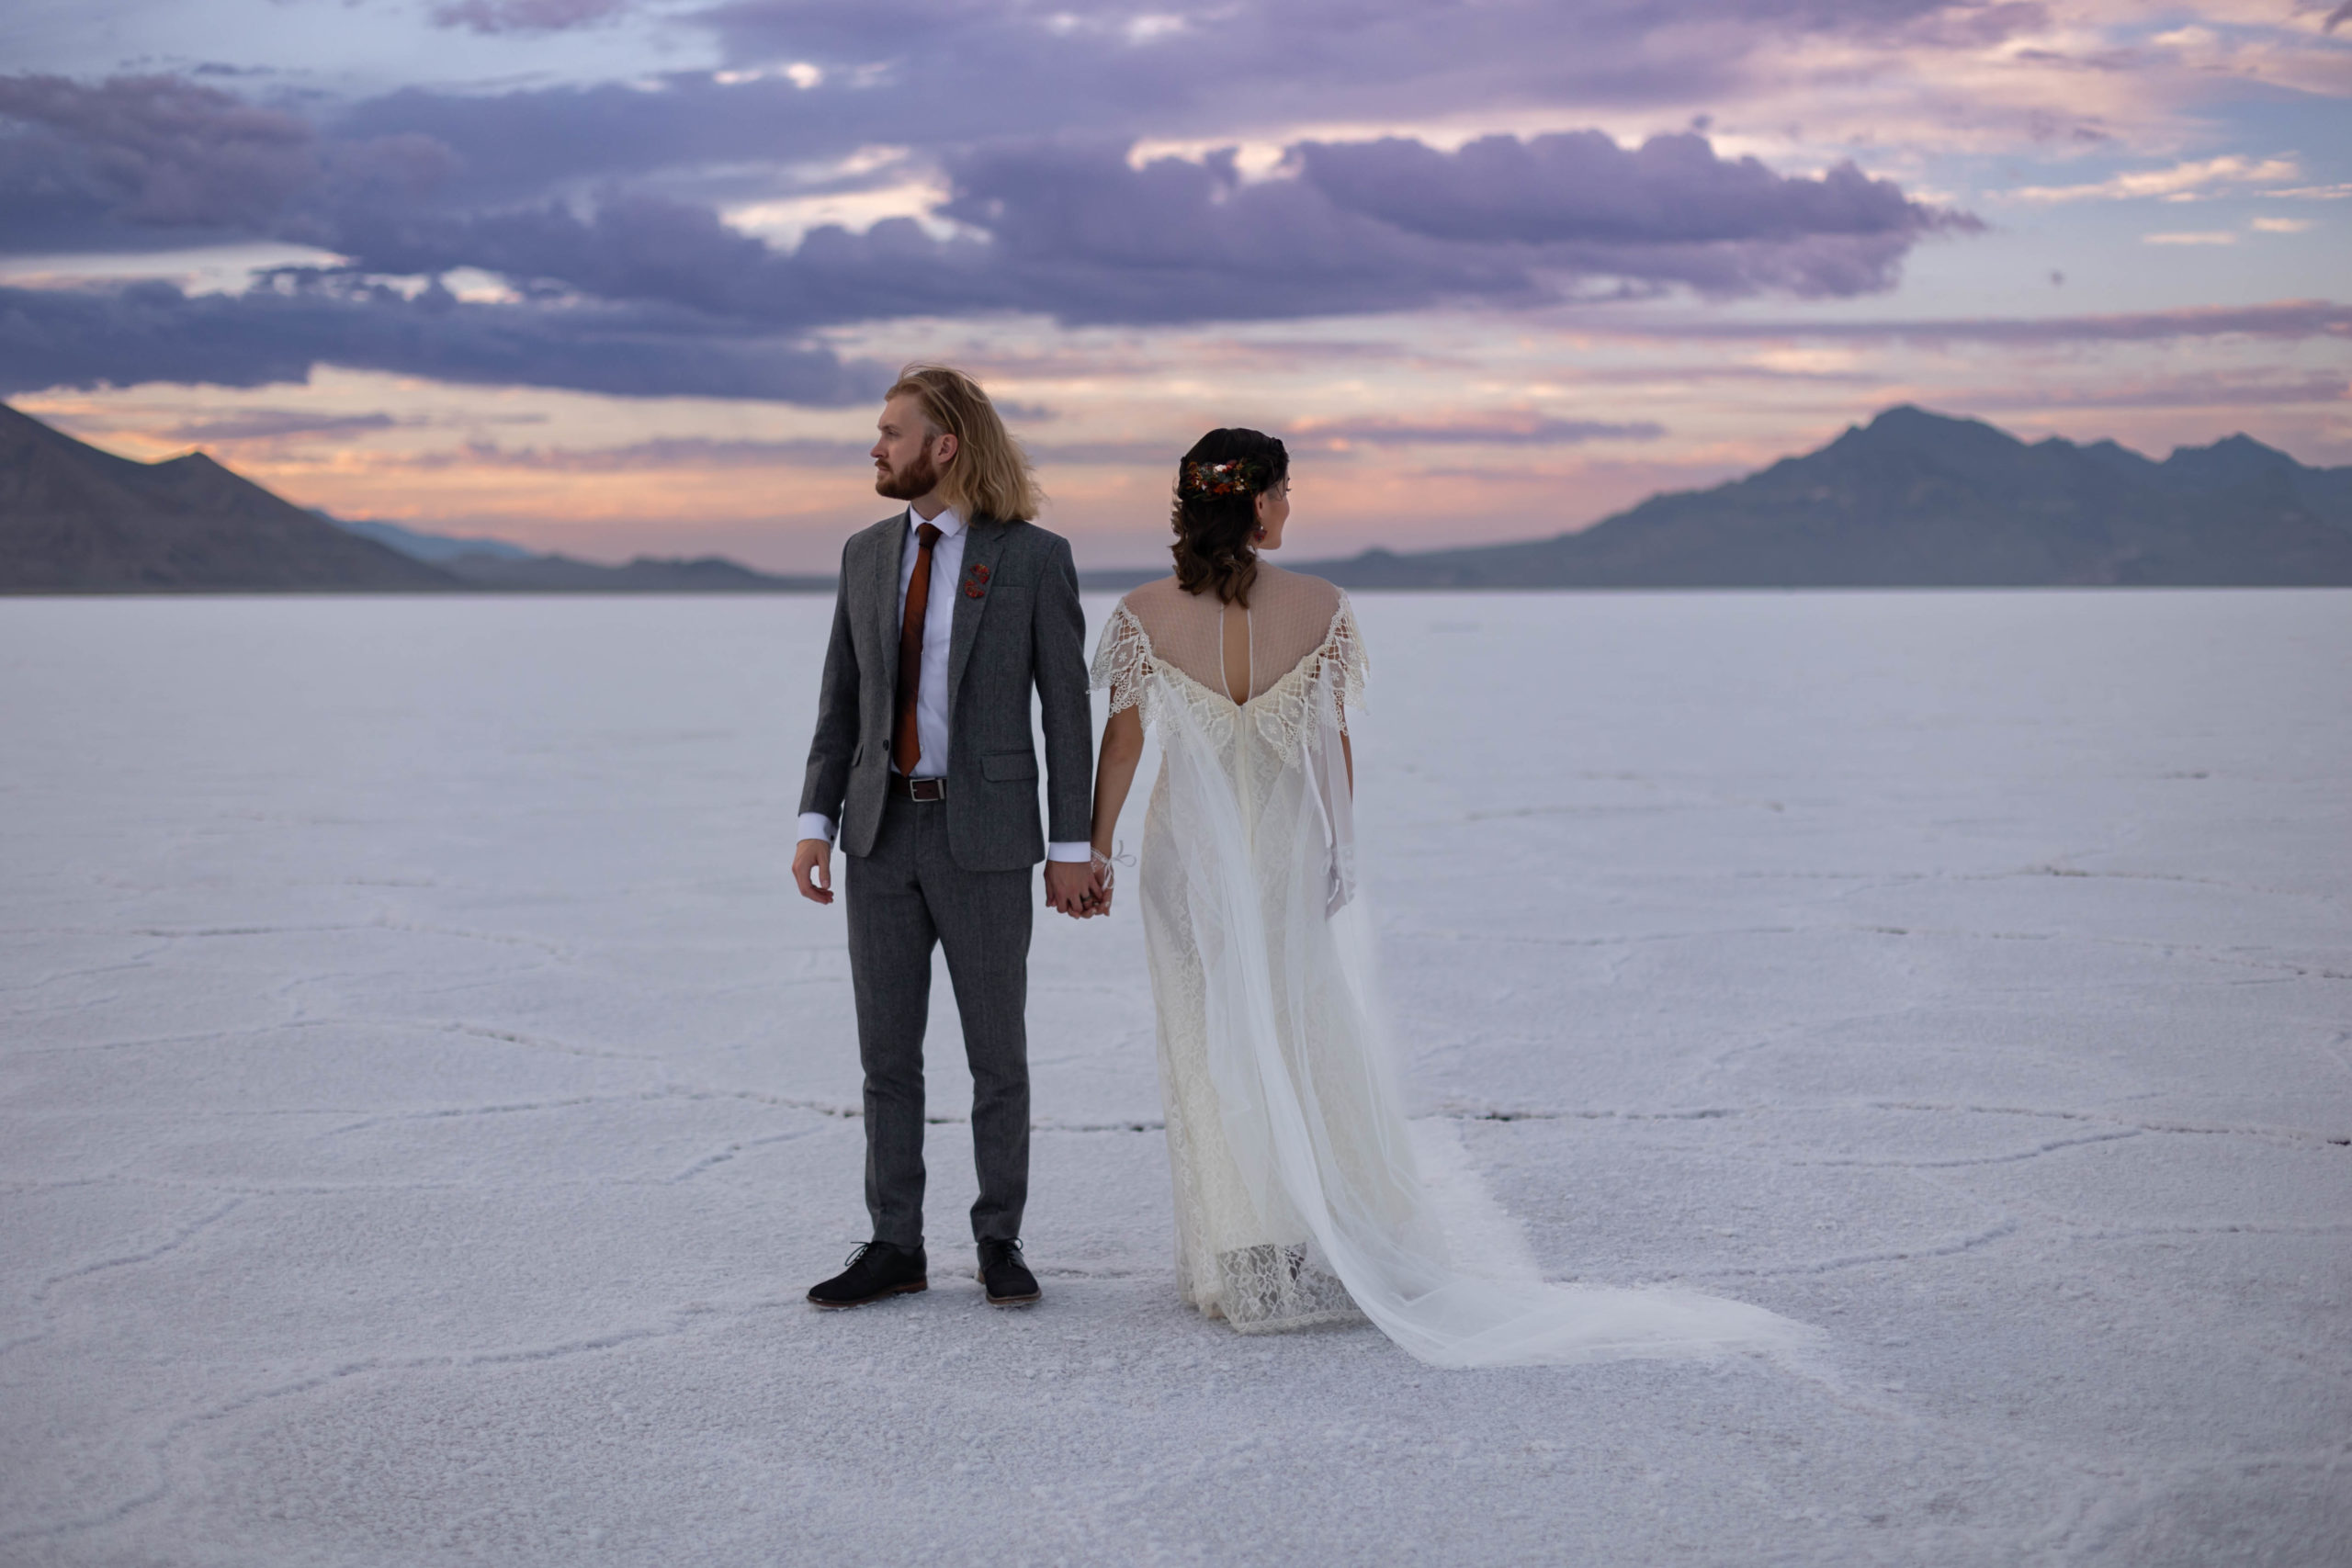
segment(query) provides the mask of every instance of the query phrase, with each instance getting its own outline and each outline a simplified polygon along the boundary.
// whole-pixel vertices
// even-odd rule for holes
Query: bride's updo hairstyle
[[[1252,429],[1219,428],[1202,437],[1179,463],[1170,523],[1177,540],[1171,547],[1178,586],[1190,594],[1213,590],[1221,603],[1247,606],[1249,592],[1257,573],[1258,558],[1252,538],[1257,524],[1255,499],[1261,493],[1280,484],[1287,475],[1288,455],[1282,441]]]

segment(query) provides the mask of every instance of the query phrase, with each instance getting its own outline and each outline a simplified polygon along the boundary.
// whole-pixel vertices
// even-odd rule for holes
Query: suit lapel
[[[952,715],[989,596],[988,587],[1009,528],[991,520],[975,520],[968,531],[960,580],[945,587],[956,594],[952,626],[948,689],[948,699]]]
[[[899,618],[902,608],[899,581],[910,517],[902,513],[897,528],[886,531],[870,568],[876,596],[878,637],[882,652],[881,689],[887,694],[896,694],[900,637]]]

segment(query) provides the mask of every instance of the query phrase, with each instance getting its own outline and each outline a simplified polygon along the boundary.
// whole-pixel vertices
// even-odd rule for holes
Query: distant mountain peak
[[[446,569],[466,556],[480,555],[513,560],[535,559],[540,553],[499,538],[477,536],[452,536],[416,530],[387,520],[341,520],[323,509],[312,508],[313,513],[338,528],[368,538],[414,558]]]
[[[0,592],[349,592],[492,590],[522,592],[830,592],[833,579],[764,574],[722,557],[637,559],[621,568],[536,553],[503,540],[426,535],[378,520],[342,523],[322,512],[297,506],[198,449],[150,464],[104,452],[0,402]]]
[[[2289,455],[2238,432],[2204,446],[2177,446],[2160,467],[2169,480],[2177,484],[2209,491],[2245,484],[2289,482],[2307,471]]]
[[[2160,465],[2109,440],[2081,446],[2056,436],[2030,445],[1989,423],[1902,403],[1847,429],[1826,446],[1709,489],[1661,494],[1579,532],[1523,543],[1357,558],[1310,567],[1350,587],[1888,587],[2132,584],[2352,585],[2352,468],[2312,468],[2243,434],[2175,453]]]
[[[105,452],[0,403],[0,592],[91,592],[288,590],[381,592],[458,588],[456,578],[369,541],[348,536],[198,452],[149,465]]]
[[[2003,447],[2018,447],[2023,445],[2018,438],[1984,421],[1971,417],[1941,413],[1907,403],[1889,407],[1872,418],[1867,425],[1851,427],[1849,433],[1872,440],[1898,439],[1907,443],[1928,441],[1992,443]]]
[[[2291,464],[2294,460],[2287,454],[2240,432],[2224,437],[2204,447],[2177,447],[2176,453],[2202,451]]]

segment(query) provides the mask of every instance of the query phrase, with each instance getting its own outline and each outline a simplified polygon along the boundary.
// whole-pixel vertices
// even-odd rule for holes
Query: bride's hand
[[[1083,898],[1086,915],[1108,915],[1111,911],[1115,872],[1112,858],[1097,850],[1092,855],[1091,881]]]

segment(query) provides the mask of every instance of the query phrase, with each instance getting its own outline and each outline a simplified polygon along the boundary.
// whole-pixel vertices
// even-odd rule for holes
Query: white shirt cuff
[[[1091,841],[1057,841],[1048,843],[1046,856],[1048,862],[1091,863],[1092,854]]]
[[[830,843],[835,837],[835,825],[831,818],[820,813],[805,813],[798,818],[798,837],[802,840],[821,838]]]

